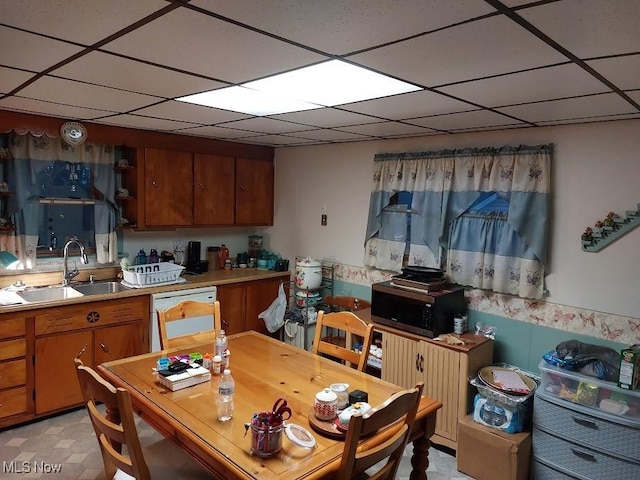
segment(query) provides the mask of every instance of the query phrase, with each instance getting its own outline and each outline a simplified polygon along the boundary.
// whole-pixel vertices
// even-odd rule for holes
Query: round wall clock
[[[62,139],[68,144],[72,146],[82,145],[87,139],[87,131],[85,127],[81,124],[77,122],[65,122],[61,127],[60,131]]]

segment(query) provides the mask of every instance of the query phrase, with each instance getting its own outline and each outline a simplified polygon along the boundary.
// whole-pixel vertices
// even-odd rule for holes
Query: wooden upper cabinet
[[[193,224],[193,155],[189,153],[160,150],[146,148],[144,155],[144,209],[145,225],[149,227],[176,226],[189,226]]]
[[[231,157],[202,154],[194,154],[193,225],[234,225],[235,186],[235,159]]]
[[[236,158],[236,187],[235,191],[236,211],[235,225],[273,225],[274,205],[274,161],[242,158]]]

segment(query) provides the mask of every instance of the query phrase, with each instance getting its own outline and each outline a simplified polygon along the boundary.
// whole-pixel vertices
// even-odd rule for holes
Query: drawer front
[[[22,359],[8,362],[0,363],[0,389],[2,389],[26,384],[26,360]]]
[[[0,342],[0,360],[4,360],[22,357],[26,356],[26,341],[23,337],[22,339],[10,340]]]
[[[586,480],[619,479],[628,479],[637,478],[637,474],[640,469],[640,463],[635,463],[610,456],[604,453],[571,443],[562,438],[556,437],[539,429],[534,426],[532,439],[533,449],[533,458],[541,461],[559,470],[567,471]]]
[[[36,336],[88,328],[93,328],[141,319],[149,314],[144,307],[145,303],[141,301],[130,300],[125,302],[112,301],[89,304],[84,304],[49,310],[35,316],[35,332]]]
[[[10,338],[15,337],[24,336],[26,332],[25,331],[25,318],[9,318],[5,320],[4,319],[0,320],[0,339]]]
[[[577,477],[570,476],[564,473],[554,469],[537,460],[533,460],[531,468],[531,480],[575,480]]]
[[[27,391],[26,387],[0,391],[0,418],[27,412]]]
[[[571,404],[572,408],[566,408],[547,399],[543,394],[537,393],[535,397],[535,405],[533,411],[533,422],[536,427],[547,432],[572,442],[581,444],[612,455],[624,457],[632,461],[640,461],[640,426],[636,427],[620,423],[616,423],[585,413],[593,411]],[[621,422],[625,421],[624,417],[620,417]]]

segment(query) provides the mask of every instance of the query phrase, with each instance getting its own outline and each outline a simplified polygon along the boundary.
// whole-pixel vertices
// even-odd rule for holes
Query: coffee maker
[[[208,271],[208,262],[201,260],[201,242],[197,241],[189,241],[187,248],[187,266],[186,264],[187,271],[200,274]]]

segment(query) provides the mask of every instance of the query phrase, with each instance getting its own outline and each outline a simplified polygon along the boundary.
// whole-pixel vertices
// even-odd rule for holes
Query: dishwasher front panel
[[[165,310],[182,302],[187,300],[208,303],[212,303],[216,301],[217,290],[215,286],[176,291],[151,295],[150,316],[150,332],[151,352],[155,352],[160,351],[160,347],[159,332],[157,314],[157,310]],[[212,316],[202,316],[178,322],[173,322],[167,325],[167,332],[170,337],[185,335],[202,331],[204,330],[213,329],[213,320]]]

